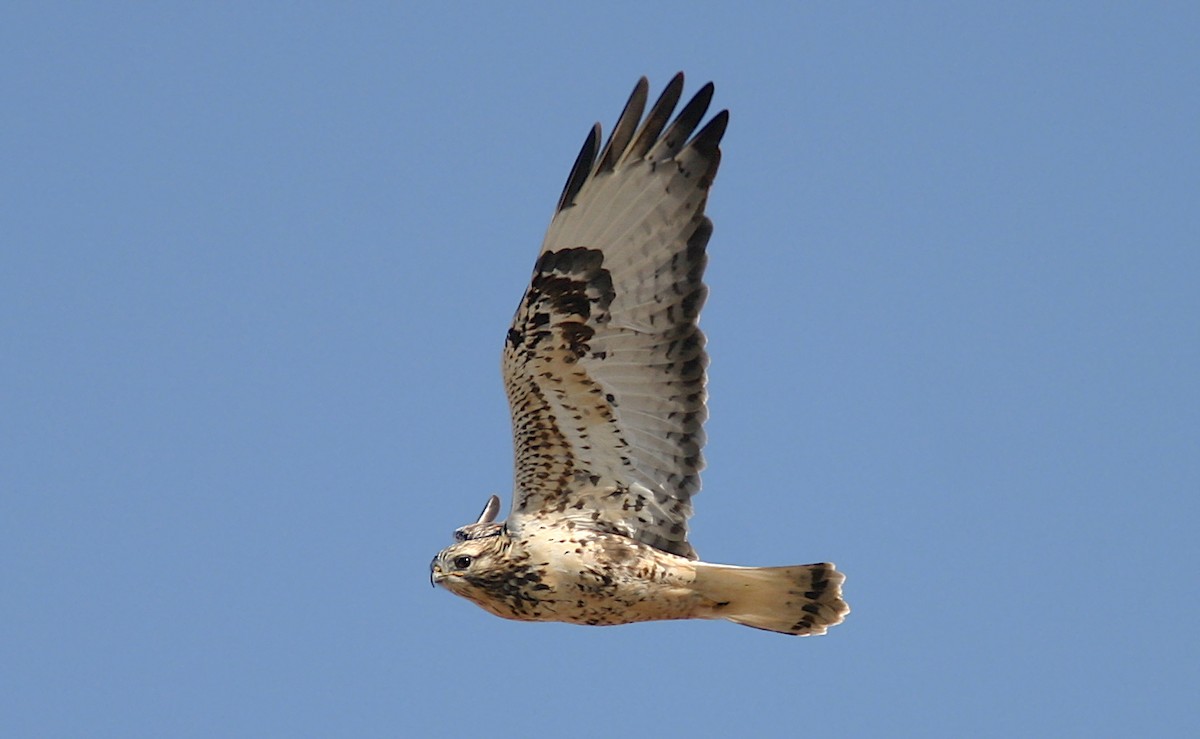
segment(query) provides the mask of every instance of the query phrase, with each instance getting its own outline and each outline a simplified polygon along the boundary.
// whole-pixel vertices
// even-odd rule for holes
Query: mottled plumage
[[[679,73],[644,117],[648,83],[640,79],[602,152],[599,125],[592,128],[570,174],[503,348],[503,373],[514,429],[515,479],[513,507],[506,522],[496,523],[500,500],[492,496],[478,521],[455,531],[456,543],[439,553],[432,563],[432,580],[504,618],[603,625],[662,619],[719,618],[788,634],[820,634],[850,610],[840,596],[841,575],[829,564],[750,568],[701,563],[686,536],[692,496],[699,490],[706,413],[705,339],[696,322],[708,290],[702,281],[712,224],[703,212],[717,167],[728,114],[723,110],[696,132],[712,98],[713,86],[707,83],[670,122],[684,85]]]

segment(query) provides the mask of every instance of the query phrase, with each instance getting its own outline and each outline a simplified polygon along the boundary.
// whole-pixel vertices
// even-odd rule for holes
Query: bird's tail
[[[697,578],[695,584],[702,593],[714,601],[712,616],[756,628],[794,635],[811,635],[824,634],[828,627],[841,623],[850,609],[841,596],[841,586],[845,578],[832,564],[826,563],[779,567],[744,567],[710,564],[697,562]]]

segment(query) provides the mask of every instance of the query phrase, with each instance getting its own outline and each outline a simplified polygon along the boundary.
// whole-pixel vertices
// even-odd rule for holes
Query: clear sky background
[[[1200,726],[1200,7],[1193,3],[616,4],[306,3],[141,4],[5,3],[0,21],[0,734],[7,737],[520,736],[1194,736]],[[428,584],[428,561],[495,491],[509,501],[512,451],[498,353],[567,171],[591,122],[611,125],[640,74],[658,91],[677,69],[688,73],[687,95],[710,78],[732,118],[710,207],[710,440],[692,539],[708,561],[766,565],[831,560],[846,572],[851,617],[825,637],[794,639],[718,622],[660,623],[602,629],[507,622]]]

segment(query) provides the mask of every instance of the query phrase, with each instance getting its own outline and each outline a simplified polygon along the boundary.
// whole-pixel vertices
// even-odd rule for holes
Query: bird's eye
[[[470,556],[463,555],[455,558],[453,562],[454,566],[458,569],[465,569],[469,567],[472,561]]]

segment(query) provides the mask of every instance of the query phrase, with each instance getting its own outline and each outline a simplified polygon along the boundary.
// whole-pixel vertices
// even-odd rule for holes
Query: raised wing
[[[582,528],[622,534],[672,553],[695,558],[685,530],[703,462],[707,354],[697,320],[707,292],[702,279],[712,226],[703,209],[720,160],[719,144],[727,125],[728,111],[719,112],[693,137],[714,93],[712,83],[705,85],[667,126],[684,84],[682,73],[673,79],[642,122],[647,95],[647,79],[639,80],[603,151],[599,152],[600,127],[592,128],[568,178],[526,292],[509,331],[503,354],[503,373],[512,414],[515,450],[515,494],[509,527],[521,527],[538,518],[569,519]]]

